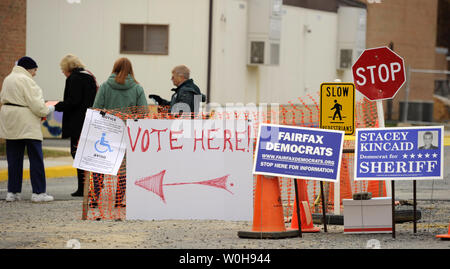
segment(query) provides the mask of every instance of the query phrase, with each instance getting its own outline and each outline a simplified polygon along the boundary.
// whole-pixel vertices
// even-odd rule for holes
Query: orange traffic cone
[[[448,234],[443,234],[435,236],[438,238],[445,239],[450,239],[450,222],[449,225]]]
[[[313,224],[312,214],[310,209],[308,197],[307,192],[307,186],[305,180],[297,180],[298,192],[298,198],[300,205],[301,227],[302,232],[309,233],[313,233],[321,231],[319,227],[314,227]],[[294,205],[291,224],[291,229],[298,230],[297,204],[295,199]]]
[[[254,210],[252,231],[239,231],[238,236],[242,238],[271,238],[273,239],[291,237],[295,237],[299,235],[298,231],[288,231],[285,226],[284,222],[283,207],[281,203],[281,195],[278,177],[270,177],[261,175],[257,175],[257,179],[254,200]]]
[[[352,199],[352,194],[350,178],[348,159],[343,157],[342,160],[341,168],[340,173],[340,189],[340,205],[342,205],[342,200],[345,199]],[[333,204],[334,198],[334,184],[330,184],[329,187],[329,193],[327,201],[328,204]]]

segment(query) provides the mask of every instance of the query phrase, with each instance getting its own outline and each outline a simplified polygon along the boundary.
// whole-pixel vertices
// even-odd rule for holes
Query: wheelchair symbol
[[[95,150],[100,153],[104,153],[108,151],[111,152],[113,151],[110,146],[108,141],[105,140],[106,133],[102,133],[102,135],[101,139],[96,141],[95,144]]]

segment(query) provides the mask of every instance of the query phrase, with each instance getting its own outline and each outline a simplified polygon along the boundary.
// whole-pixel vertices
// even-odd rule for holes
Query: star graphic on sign
[[[427,152],[425,155],[426,158],[429,158],[430,156],[429,152],[428,154]]]
[[[433,158],[436,158],[438,156],[436,155],[438,154],[434,153],[432,154]]]
[[[420,153],[416,156],[419,158],[422,158],[423,155]]]
[[[403,154],[403,158],[405,158],[405,159],[409,156],[406,154],[407,153]]]
[[[412,159],[415,158],[415,154],[411,154],[410,156]]]

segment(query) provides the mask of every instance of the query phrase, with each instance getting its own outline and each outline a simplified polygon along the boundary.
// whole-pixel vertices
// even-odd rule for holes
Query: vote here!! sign
[[[326,130],[311,128],[266,124],[261,124],[258,137],[253,173],[265,175],[317,180],[335,182],[339,181],[340,164],[342,155],[342,148],[344,136],[344,131]]]
[[[436,127],[391,128],[363,129],[356,129],[355,156],[355,180],[405,180],[434,179],[443,179],[443,126]]]
[[[251,127],[246,120],[158,120],[145,119],[136,121],[132,120],[127,120],[127,184],[126,189],[127,219],[207,219],[230,220],[251,220],[252,214],[253,176],[251,172],[253,151],[253,144],[250,138]]]

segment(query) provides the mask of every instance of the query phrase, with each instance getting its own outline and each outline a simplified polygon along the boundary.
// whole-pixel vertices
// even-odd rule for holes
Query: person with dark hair
[[[4,79],[0,96],[0,101],[2,105],[0,111],[0,137],[6,139],[6,151],[8,167],[8,191],[5,201],[10,202],[20,200],[23,177],[23,164],[25,147],[27,149],[30,165],[30,178],[32,189],[31,202],[49,202],[55,199],[46,193],[46,181],[42,148],[42,144],[43,136],[41,126],[41,119],[54,111],[54,106],[46,107],[41,88],[37,85],[33,78],[36,74],[38,68],[37,63],[31,58],[26,56],[21,58],[13,68],[11,73]]]
[[[184,113],[190,114],[199,112],[200,103],[206,101],[206,96],[202,94],[199,88],[190,77],[190,72],[189,68],[184,65],[180,65],[173,68],[171,78],[173,85],[177,87],[172,89],[173,93],[170,101],[165,100],[158,95],[151,94],[148,98],[153,99],[161,106],[169,106],[169,113],[180,115]]]
[[[438,149],[438,147],[432,144],[433,140],[433,133],[429,131],[428,131],[423,134],[423,139],[424,145],[418,148],[421,149]]]
[[[93,107],[101,109],[114,109],[134,107],[141,107],[144,112],[148,110],[148,104],[146,100],[144,91],[141,85],[135,79],[131,62],[126,58],[119,58],[114,64],[112,73],[106,82],[102,83],[95,99]],[[118,177],[117,189],[116,192],[115,207],[125,207],[123,200],[125,194],[126,182],[126,171],[122,170]],[[96,207],[103,183],[103,179],[102,175],[94,175],[94,198],[91,204],[92,207]],[[125,167],[124,163],[126,162],[124,157],[121,167]]]
[[[62,129],[62,138],[70,138],[71,155],[74,159],[75,157],[77,146],[81,133],[87,109],[93,105],[97,90],[97,85],[96,80],[92,73],[85,70],[85,66],[77,56],[69,54],[62,58],[60,65],[62,72],[66,77],[63,100],[55,105],[55,110],[58,111],[63,112]],[[78,186],[76,191],[70,195],[77,197],[83,196],[84,184],[84,171],[80,169],[77,169]]]

